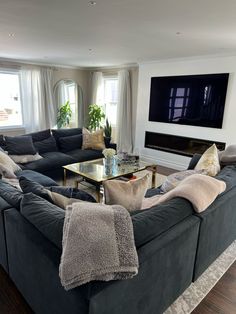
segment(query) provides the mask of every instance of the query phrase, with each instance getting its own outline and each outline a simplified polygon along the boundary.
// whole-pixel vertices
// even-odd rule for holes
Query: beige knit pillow
[[[133,180],[126,182],[119,180],[108,180],[103,183],[105,198],[105,203],[109,205],[120,205],[124,207],[129,211],[132,211],[141,209],[143,199],[146,193],[148,187],[148,183],[149,173],[143,177]]]
[[[1,151],[0,152],[0,164],[1,164],[11,172],[14,173],[17,171],[21,170],[21,169],[7,154]]]
[[[204,170],[208,176],[215,176],[220,170],[220,166],[218,153],[217,148],[215,144],[214,143],[211,147],[206,150],[198,162],[194,169],[197,170]]]
[[[85,128],[83,128],[83,140],[82,149],[88,149],[101,150],[105,149],[105,146],[103,133],[104,133],[103,129],[101,129],[91,133],[90,131]]]
[[[64,209],[66,209],[67,206],[77,202],[85,202],[79,199],[71,198],[67,197],[55,192],[47,191],[48,194],[52,200],[53,203],[58,206]]]

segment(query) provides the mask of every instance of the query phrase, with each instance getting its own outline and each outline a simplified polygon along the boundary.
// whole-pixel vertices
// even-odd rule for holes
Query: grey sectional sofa
[[[75,313],[88,314],[155,314],[162,313],[236,238],[236,166],[227,166],[216,176],[226,182],[227,188],[209,207],[206,211],[197,215],[188,201],[181,198],[177,198],[147,210],[132,213],[135,241],[138,253],[140,266],[138,275],[132,279],[120,281],[104,282],[92,282],[67,292],[61,286],[58,274],[58,267],[60,262],[61,248],[55,238],[61,239],[64,213],[61,209],[55,207],[48,217],[44,210],[44,219],[36,219],[34,199],[22,216],[20,205],[21,193],[1,186],[5,184],[0,182],[0,205],[1,209],[0,222],[0,261],[35,313]],[[55,184],[46,177],[39,176],[38,181],[45,185]],[[147,196],[151,196],[159,192],[157,188],[148,191]],[[37,178],[35,173],[29,172],[23,175],[27,176]],[[48,205],[42,200],[42,208]],[[37,205],[37,214],[41,206]],[[52,231],[47,222],[51,223]]]
[[[26,164],[20,165],[22,169],[26,169],[36,171],[40,173],[44,174],[54,179],[62,179],[63,175],[63,171],[62,166],[73,163],[95,159],[103,157],[101,150],[96,150],[90,149],[82,150],[82,128],[72,128],[70,129],[49,129],[33,133],[22,135],[23,136],[31,136],[32,138],[33,144],[36,150],[43,158],[39,160],[30,162]],[[104,141],[107,148],[112,148],[116,149],[116,145],[111,143],[109,138],[104,138]],[[6,150],[6,141],[4,136],[0,134],[0,147]],[[23,147],[21,151],[24,151],[24,147]]]

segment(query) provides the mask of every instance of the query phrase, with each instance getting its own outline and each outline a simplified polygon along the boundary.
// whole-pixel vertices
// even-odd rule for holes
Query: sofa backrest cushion
[[[13,207],[17,209],[20,209],[20,203],[23,196],[23,193],[8,183],[1,180],[0,181],[0,196],[9,204]]]
[[[194,154],[190,161],[187,169],[189,170],[193,170],[197,164],[200,159],[202,155],[200,154],[196,154],[198,153]]]
[[[65,153],[76,149],[81,149],[82,147],[83,139],[83,135],[81,134],[76,134],[78,135],[67,136],[65,137],[61,137],[58,139],[58,143],[60,150],[61,151]]]
[[[82,128],[70,128],[68,129],[53,129],[51,130],[53,135],[55,138],[58,144],[58,142],[59,138],[64,137],[71,136],[75,135],[82,134]]]
[[[43,198],[52,203],[52,200],[46,188],[40,184],[31,180],[30,180],[23,176],[22,175],[19,179],[20,186],[24,194],[25,193],[31,193],[31,192],[40,197]]]
[[[136,211],[132,218],[134,230],[134,235],[136,247],[138,248],[150,241],[161,234],[167,231],[172,227],[183,220],[189,216],[193,214],[193,208],[190,202],[182,198],[176,198],[161,204],[157,205],[149,209],[141,210],[137,213]]]
[[[62,235],[65,215],[65,211],[62,209],[50,203],[44,199],[31,193],[28,193],[23,195],[20,208],[21,214],[31,223],[48,239],[55,245],[60,249],[62,248]]]
[[[52,186],[56,186],[58,185],[54,180],[47,176],[35,171],[26,169],[27,170],[23,170],[17,173],[18,178],[21,178],[19,177],[23,176],[28,179],[36,182],[44,186],[48,186],[46,187]]]
[[[51,136],[51,130],[49,129],[44,130],[40,131],[27,134],[23,135],[24,136],[31,136],[33,141],[34,142],[41,141],[45,139],[46,139]]]
[[[5,140],[3,135],[1,133],[0,138],[0,147],[4,150],[6,150],[5,146],[6,146]]]
[[[37,152],[33,144],[32,137],[30,136],[15,136],[13,137],[5,136],[6,149],[9,155],[35,155]]]
[[[40,154],[46,153],[49,152],[57,152],[58,150],[57,144],[55,138],[52,136],[49,137],[40,141],[38,141],[34,142],[34,146],[39,153]]]
[[[62,195],[69,198],[77,199],[89,202],[97,203],[93,196],[86,192],[82,190],[76,189],[78,188],[59,186],[52,186],[47,188],[49,189],[47,190],[51,190],[49,191],[54,192]]]
[[[84,191],[71,187],[52,186],[46,188],[40,184],[29,179],[23,176],[21,176],[19,180],[20,185],[22,190],[24,193],[28,193],[32,192],[36,195],[41,197],[52,203],[53,203],[53,200],[50,195],[49,191],[53,192],[57,194],[60,194],[68,198],[71,198],[85,201],[90,202],[96,202],[94,198],[91,195]]]

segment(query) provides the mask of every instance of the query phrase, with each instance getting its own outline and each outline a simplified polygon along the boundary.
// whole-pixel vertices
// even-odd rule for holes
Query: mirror
[[[69,127],[83,127],[84,117],[84,112],[83,93],[82,88],[74,81],[70,79],[62,79],[55,84],[54,89],[54,95],[57,108],[58,109],[68,101],[69,101],[72,112],[72,116],[69,125]]]

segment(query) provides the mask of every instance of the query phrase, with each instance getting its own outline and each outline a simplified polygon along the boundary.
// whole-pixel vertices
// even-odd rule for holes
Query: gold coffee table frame
[[[100,202],[100,190],[103,182],[109,180],[132,174],[139,171],[148,170],[152,171],[152,187],[155,187],[157,165],[150,164],[146,162],[141,160],[136,164],[123,164],[119,165],[115,164],[111,167],[109,173],[104,165],[104,158],[88,161],[75,163],[63,166],[64,170],[64,186],[67,182],[67,172],[69,171],[79,175],[86,181],[92,184],[96,187],[97,200]],[[76,180],[76,185],[78,182]]]

